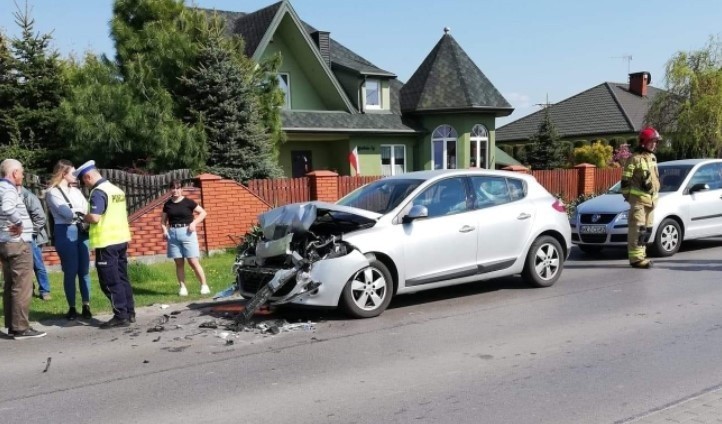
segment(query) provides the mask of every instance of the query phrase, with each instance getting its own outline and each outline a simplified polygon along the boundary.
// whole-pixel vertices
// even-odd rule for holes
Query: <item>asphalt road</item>
[[[207,309],[145,309],[134,329],[101,330],[85,326],[60,328],[61,322],[47,327],[47,338],[23,341],[0,340],[0,422],[5,423],[406,423],[620,423],[695,395],[721,388],[722,377],[722,238],[696,242],[673,258],[658,260],[653,270],[633,270],[626,265],[624,251],[612,251],[592,260],[575,251],[557,285],[547,289],[528,289],[517,277],[400,297],[379,319],[351,320],[330,311],[280,311],[280,317],[314,321],[315,330],[287,332],[272,336],[251,333],[231,334],[229,345],[219,330],[198,328],[199,324],[208,320]],[[161,333],[146,333],[161,316],[177,310]]]

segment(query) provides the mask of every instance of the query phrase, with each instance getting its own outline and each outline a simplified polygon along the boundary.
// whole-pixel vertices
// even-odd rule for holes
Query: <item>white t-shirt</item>
[[[45,199],[48,206],[49,210],[53,217],[55,224],[72,224],[76,218],[76,212],[80,212],[86,214],[88,210],[88,203],[82,192],[77,187],[71,187],[63,190],[68,199],[67,201],[61,192],[59,187],[55,186],[48,190],[45,195]],[[68,203],[69,199],[70,205]]]

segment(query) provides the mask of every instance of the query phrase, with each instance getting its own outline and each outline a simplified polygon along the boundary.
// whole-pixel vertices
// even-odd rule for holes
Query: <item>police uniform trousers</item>
[[[629,197],[630,208],[628,214],[628,255],[630,263],[634,263],[646,259],[646,243],[650,241],[652,225],[653,225],[653,214],[654,208],[651,206],[647,206],[638,201],[637,197],[631,196]],[[644,228],[644,239],[640,244],[640,227]]]
[[[127,267],[128,263],[127,258],[127,251],[128,243],[121,243],[95,249],[95,260],[100,286],[103,292],[110,300],[114,316],[120,319],[126,319],[135,314],[133,294],[132,288],[129,281]]]

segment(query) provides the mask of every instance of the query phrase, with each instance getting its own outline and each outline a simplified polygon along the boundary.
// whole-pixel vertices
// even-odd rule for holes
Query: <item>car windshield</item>
[[[662,164],[658,166],[660,178],[660,192],[672,192],[677,191],[684,180],[692,168],[692,165],[664,165]],[[618,182],[607,191],[608,194],[621,194],[621,182]]]
[[[335,203],[340,205],[358,208],[382,214],[384,214],[394,209],[405,198],[425,180],[418,179],[381,179],[366,185],[352,192]]]

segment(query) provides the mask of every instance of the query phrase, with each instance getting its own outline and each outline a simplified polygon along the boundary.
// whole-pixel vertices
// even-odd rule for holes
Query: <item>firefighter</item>
[[[625,164],[622,175],[621,186],[622,193],[625,199],[630,205],[628,216],[628,258],[632,267],[646,269],[651,267],[652,263],[646,256],[646,245],[653,237],[652,231],[653,221],[653,212],[657,202],[660,184],[656,158],[654,154],[657,144],[661,139],[659,133],[653,127],[646,127],[639,133],[639,146]]]

